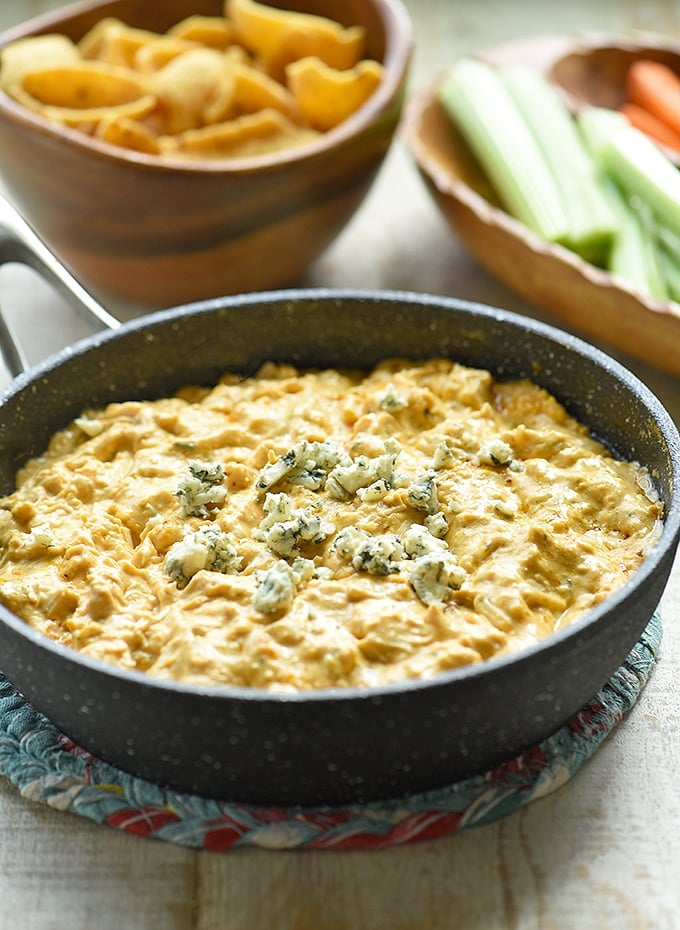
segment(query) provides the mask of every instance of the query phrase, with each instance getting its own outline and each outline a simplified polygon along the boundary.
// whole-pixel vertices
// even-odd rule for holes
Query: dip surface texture
[[[114,404],[88,412],[54,437],[44,455],[29,462],[17,476],[17,491],[0,501],[0,600],[35,629],[87,656],[163,678],[198,684],[249,686],[279,691],[377,685],[427,676],[522,649],[572,622],[626,582],[658,537],[662,508],[648,474],[636,464],[616,460],[544,390],[529,382],[496,383],[490,373],[440,359],[419,363],[390,359],[370,373],[328,370],[308,373],[269,363],[248,380],[227,374],[215,388],[187,387],[172,399]]]

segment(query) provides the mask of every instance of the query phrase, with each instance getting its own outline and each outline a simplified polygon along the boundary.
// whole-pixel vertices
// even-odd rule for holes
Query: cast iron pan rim
[[[183,693],[212,699],[219,703],[234,700],[262,704],[283,705],[378,700],[426,689],[435,690],[457,681],[485,678],[510,665],[517,665],[562,649],[565,641],[579,638],[608,615],[615,612],[653,575],[680,532],[680,435],[671,417],[653,392],[629,370],[598,348],[560,329],[511,311],[457,298],[408,291],[329,288],[296,288],[234,295],[192,303],[152,312],[124,323],[117,329],[100,332],[80,340],[54,354],[13,380],[0,397],[0,414],[6,401],[54,369],[95,348],[135,331],[148,331],[179,318],[230,308],[284,304],[298,301],[359,301],[367,303],[398,303],[463,311],[475,316],[489,318],[529,331],[583,355],[622,382],[641,399],[662,433],[671,454],[673,487],[660,538],[630,581],[579,620],[544,640],[517,653],[442,673],[433,678],[411,680],[380,686],[327,689],[281,694],[262,689],[230,686],[200,686],[154,678],[143,673],[124,669],[84,656],[35,631],[0,604],[0,621],[33,644],[53,654],[55,658],[82,666],[111,680],[142,685],[150,689]]]

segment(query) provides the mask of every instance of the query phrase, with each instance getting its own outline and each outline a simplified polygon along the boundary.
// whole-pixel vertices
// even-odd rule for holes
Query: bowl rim
[[[569,640],[577,641],[613,613],[653,576],[670,551],[674,552],[680,538],[680,432],[664,404],[640,378],[601,349],[568,332],[516,312],[460,298],[401,290],[338,288],[294,288],[229,295],[155,311],[122,323],[119,328],[89,335],[55,353],[13,380],[0,395],[0,419],[6,403],[55,368],[69,364],[70,360],[128,334],[148,332],[157,326],[164,326],[181,317],[248,308],[254,304],[272,306],[293,301],[342,301],[410,304],[422,308],[448,309],[520,329],[581,355],[632,391],[651,415],[669,453],[672,475],[670,501],[665,511],[660,536],[630,579],[573,623],[516,652],[449,670],[427,678],[407,679],[383,685],[316,689],[287,693],[236,685],[201,685],[157,678],[135,670],[128,670],[86,656],[34,630],[0,603],[0,624],[37,647],[49,651],[55,660],[81,667],[109,681],[113,687],[116,683],[210,699],[218,703],[236,701],[273,707],[302,704],[340,704],[344,702],[378,701],[469,682],[491,682],[508,667],[547,659]]]
[[[255,170],[265,171],[296,163],[303,164],[341,147],[376,123],[403,91],[414,46],[413,23],[403,0],[371,0],[385,28],[384,74],[379,86],[366,103],[340,124],[310,142],[277,152],[248,157],[195,160],[182,160],[119,148],[67,127],[61,127],[13,100],[4,90],[0,89],[0,110],[10,121],[37,132],[54,143],[62,143],[88,153],[105,162],[162,174],[171,173],[206,176],[224,174],[235,175],[251,173]],[[80,13],[110,4],[111,0],[77,0],[68,5],[26,20],[0,33],[0,50],[10,42],[32,36],[34,28],[53,27],[56,32],[61,21]]]

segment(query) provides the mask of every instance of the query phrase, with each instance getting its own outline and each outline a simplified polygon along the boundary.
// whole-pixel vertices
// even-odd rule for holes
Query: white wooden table
[[[144,841],[23,800],[9,783],[0,778],[0,929],[5,930],[120,930],[236,930],[445,930],[676,930],[680,925],[680,657],[680,570],[677,566],[664,598],[665,634],[661,662],[636,707],[574,779],[552,795],[495,824],[432,842],[375,853],[279,853],[249,850],[220,854],[189,851],[163,843]],[[396,144],[364,208],[303,284],[401,288],[454,295],[519,310],[555,323],[488,277],[458,246],[429,200],[401,142]],[[553,0],[407,0],[415,22],[417,46],[411,81],[413,91],[432,78],[456,56],[501,41],[535,33],[589,30],[662,32],[680,39],[680,2],[672,0],[575,0],[559,5]],[[33,362],[88,331],[44,283],[23,267],[0,269],[0,301]],[[639,363],[622,358],[657,393],[677,419],[680,414],[680,383]],[[0,29],[58,5],[54,0],[1,0]],[[110,307],[124,316],[127,308]]]

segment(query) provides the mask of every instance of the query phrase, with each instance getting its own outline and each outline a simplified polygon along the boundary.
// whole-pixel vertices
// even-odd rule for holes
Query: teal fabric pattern
[[[22,698],[8,681],[0,675],[0,772],[26,798],[141,837],[157,839],[188,847],[224,851],[249,845],[272,850],[301,849],[375,849],[439,837],[493,821],[513,813],[535,799],[550,794],[572,778],[636,702],[656,664],[662,636],[662,621],[656,613],[622,666],[584,708],[548,739],[492,770],[441,789],[360,806],[304,808],[259,807],[180,794],[122,772],[77,747]]]

